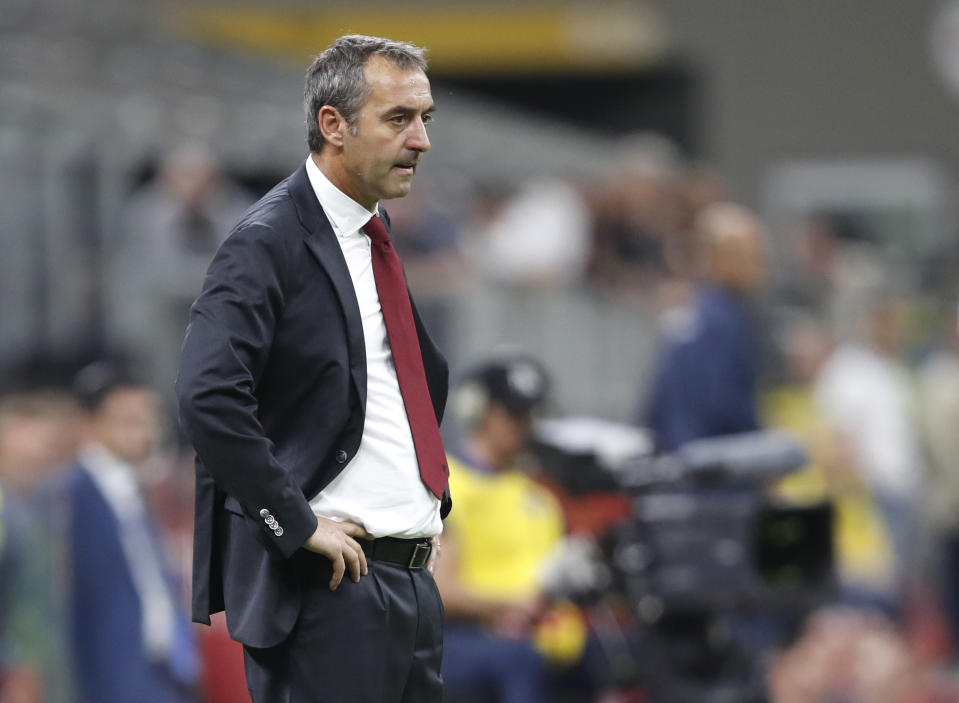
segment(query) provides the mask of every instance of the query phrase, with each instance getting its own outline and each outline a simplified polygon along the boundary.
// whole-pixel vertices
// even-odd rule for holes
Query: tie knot
[[[365,232],[371,239],[375,243],[382,243],[389,242],[389,235],[382,221],[378,216],[374,215],[363,228]]]

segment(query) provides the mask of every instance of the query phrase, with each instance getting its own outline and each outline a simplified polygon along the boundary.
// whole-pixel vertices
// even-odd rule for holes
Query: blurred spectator
[[[579,282],[585,273],[588,262],[591,232],[591,216],[583,196],[576,187],[562,180],[546,178],[528,181],[521,185],[513,197],[488,213],[490,218],[476,235],[468,251],[481,276],[493,282],[531,288],[568,285]]]
[[[22,495],[31,495],[40,484],[60,471],[73,458],[79,439],[79,418],[77,405],[66,392],[54,389],[36,389],[10,394],[0,400],[0,476],[7,487]]]
[[[58,515],[44,510],[37,486],[45,480],[52,478],[75,450],[77,412],[69,395],[53,390],[21,391],[0,399],[0,702],[5,703],[71,703],[75,702],[64,601],[67,588],[64,546],[54,538]]]
[[[797,304],[817,310],[829,324],[831,332],[839,341],[849,341],[855,334],[860,314],[888,274],[884,269],[876,244],[871,240],[868,226],[862,219],[850,213],[824,211],[810,214],[803,219],[789,239],[796,244],[792,266],[784,273],[780,297],[788,303]]]
[[[447,611],[443,669],[448,701],[496,701],[500,703],[533,703],[555,699],[548,693],[546,662],[534,644],[535,625],[546,608],[539,575],[550,553],[560,542],[564,533],[561,508],[550,493],[525,474],[518,464],[530,438],[533,411],[545,400],[548,382],[540,364],[522,356],[487,361],[468,374],[454,396],[454,410],[469,432],[461,457],[451,461],[451,491],[456,497],[456,516],[451,513],[444,528],[442,557],[437,564],[436,579]]]
[[[902,306],[900,301],[887,297],[878,297],[868,305],[859,325],[859,341],[840,344],[822,366],[816,385],[816,399],[820,410],[846,443],[856,470],[871,492],[881,511],[886,528],[891,538],[895,556],[895,581],[901,587],[916,554],[914,539],[917,535],[917,511],[924,468],[919,446],[913,397],[906,369],[897,359],[902,335]]]
[[[23,579],[24,570],[31,567],[30,558],[21,529],[24,520],[23,509],[11,496],[5,495],[0,486],[0,703],[40,703],[44,698],[42,661],[30,654],[29,643],[37,637],[30,630],[39,630],[40,622],[36,612],[30,609],[30,617],[25,617],[24,601],[28,593],[25,583],[33,579]]]
[[[175,149],[162,159],[156,179],[134,194],[121,213],[118,230],[105,244],[104,306],[108,346],[126,349],[145,365],[151,385],[159,390],[163,398],[171,397],[181,339],[187,323],[189,306],[199,293],[205,271],[215,250],[242,215],[251,199],[224,178],[212,154],[203,145],[189,144]]]
[[[693,238],[696,220],[706,208],[727,199],[727,188],[720,174],[706,164],[693,164],[686,168],[678,177],[678,204],[677,225],[690,244],[694,244]],[[696,250],[689,250],[687,258],[690,262],[694,260]]]
[[[946,616],[954,649],[959,648],[959,336],[954,319],[950,316],[946,322],[941,342],[918,370],[919,406],[923,442],[928,462],[928,475],[925,513],[937,544],[940,586]]]
[[[787,430],[804,444],[811,460],[803,470],[778,482],[773,491],[778,497],[793,504],[807,505],[829,500],[833,505],[833,540],[836,569],[844,598],[852,597],[857,602],[881,600],[889,589],[894,561],[891,542],[869,487],[858,473],[847,444],[817,405],[815,384],[822,368],[834,349],[834,343],[825,323],[812,316],[795,315],[779,338],[780,351],[786,365],[785,381],[771,390],[764,402],[764,415],[770,427]]]
[[[821,611],[810,618],[798,642],[774,661],[769,676],[771,703],[823,703],[835,701],[845,703],[948,703],[959,699],[959,693],[954,684],[939,679],[911,654],[905,641],[889,621],[876,614],[855,610],[831,608]]]
[[[620,147],[620,162],[605,178],[600,180],[591,191],[591,203],[595,218],[593,245],[589,270],[592,284],[620,296],[647,304],[651,290],[674,275],[688,275],[692,224],[702,207],[720,199],[714,183],[705,170],[683,171],[676,147],[663,137],[653,134],[639,134],[624,140]]]
[[[75,391],[86,412],[86,440],[62,486],[71,561],[72,589],[70,596],[72,638],[77,677],[84,699],[101,703],[183,703],[194,699],[191,692],[198,676],[197,657],[188,620],[178,604],[164,552],[151,523],[150,511],[139,486],[137,471],[151,455],[158,437],[158,400],[156,394],[122,367],[99,361],[82,369],[75,379]]]
[[[664,320],[659,358],[642,421],[654,432],[661,448],[670,452],[690,440],[749,431],[758,428],[756,400],[759,359],[755,324],[749,310],[748,297],[759,285],[764,274],[764,232],[757,218],[745,208],[728,202],[709,206],[698,218],[696,228],[703,278],[691,305],[668,312]]]

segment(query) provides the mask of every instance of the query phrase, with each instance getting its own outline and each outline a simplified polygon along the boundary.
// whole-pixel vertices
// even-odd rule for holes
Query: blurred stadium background
[[[162,155],[185,142],[209,145],[225,172],[255,195],[292,169],[305,150],[298,101],[303,65],[329,40],[346,30],[398,35],[431,48],[431,73],[441,117],[431,134],[434,146],[419,189],[453,208],[467,209],[475,189],[500,199],[531,178],[601,186],[632,157],[654,172],[698,163],[715,169],[731,196],[775,219],[773,257],[781,263],[790,259],[788,216],[800,209],[847,208],[893,221],[871,233],[901,257],[899,275],[921,286],[921,268],[954,240],[950,167],[957,156],[954,50],[949,48],[948,6],[937,2],[801,3],[778,8],[761,2],[509,3],[272,3],[62,2],[7,0],[2,17],[0,147],[2,158],[3,308],[0,359],[9,362],[38,349],[64,351],[100,344],[109,307],[100,274],[120,232],[118,214],[133,192],[155,173]],[[468,306],[450,337],[452,356],[462,361],[506,340],[540,353],[568,379],[560,389],[565,407],[623,419],[630,417],[649,354],[648,315],[568,291],[569,301],[529,292],[518,300],[458,287],[455,305]],[[669,144],[652,146],[636,134],[664,136]],[[573,260],[568,277],[581,282]],[[567,327],[586,331],[568,338]]]

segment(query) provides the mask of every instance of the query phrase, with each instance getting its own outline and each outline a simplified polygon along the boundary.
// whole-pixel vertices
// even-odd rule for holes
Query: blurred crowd
[[[959,336],[956,327],[957,260],[950,245],[931,261],[908,262],[929,276],[902,277],[879,243],[832,212],[803,212],[789,232],[774,232],[758,213],[732,200],[719,172],[687,161],[662,138],[646,134],[623,142],[620,161],[601,176],[574,180],[551,174],[521,182],[476,183],[457,173],[425,173],[410,197],[388,204],[395,239],[421,313],[442,348],[455,333],[453,300],[472,282],[507,290],[581,290],[601,301],[629,305],[659,320],[658,356],[628,424],[652,432],[658,452],[672,452],[695,440],[781,428],[801,440],[810,460],[802,470],[758,487],[768,504],[830,507],[831,588],[756,653],[765,699],[773,703],[890,703],[959,701]],[[244,700],[238,654],[220,624],[196,631],[186,622],[192,522],[192,457],[178,439],[170,395],[189,305],[199,290],[206,263],[253,196],[229,178],[206,148],[192,143],[174,150],[157,164],[156,176],[135,190],[104,236],[99,270],[104,337],[93,358],[52,366],[34,357],[3,373],[0,407],[0,703]],[[512,353],[467,369],[452,358],[457,384],[448,428],[455,502],[437,575],[449,619],[445,673],[452,701],[659,701],[640,671],[627,676],[609,642],[610,621],[626,641],[638,608],[608,583],[588,606],[550,592],[542,573],[577,536],[595,547],[636,514],[626,493],[570,486],[542,453],[530,452],[537,420],[548,408],[549,388],[565,382],[534,357]]]

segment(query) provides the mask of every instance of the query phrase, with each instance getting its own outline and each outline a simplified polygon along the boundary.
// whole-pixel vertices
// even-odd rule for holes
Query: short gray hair
[[[375,55],[383,56],[402,69],[418,69],[426,72],[425,49],[410,43],[363,35],[347,35],[341,37],[316,57],[306,72],[304,94],[304,104],[307,126],[307,140],[310,151],[319,153],[325,141],[318,123],[318,112],[325,104],[334,107],[351,127],[355,127],[358,113],[369,97],[369,90],[366,84],[364,69],[370,58]]]

